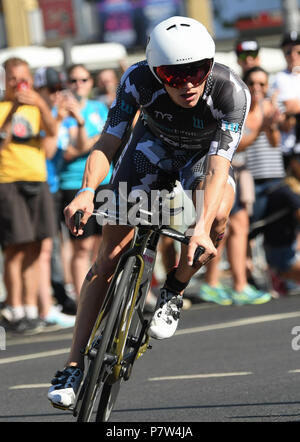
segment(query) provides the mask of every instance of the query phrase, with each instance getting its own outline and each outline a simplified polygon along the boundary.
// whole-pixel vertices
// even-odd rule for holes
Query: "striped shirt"
[[[269,141],[265,132],[261,132],[252,145],[249,146],[246,150],[246,167],[251,173],[254,179],[260,179],[283,178],[285,174],[281,148],[279,147],[272,147],[269,142]]]

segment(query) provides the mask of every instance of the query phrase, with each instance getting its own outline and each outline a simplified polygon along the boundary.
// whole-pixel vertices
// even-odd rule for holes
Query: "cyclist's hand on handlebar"
[[[73,235],[78,236],[83,235],[84,227],[92,213],[93,213],[94,207],[93,201],[94,197],[91,192],[82,192],[71,201],[71,202],[64,210],[65,221],[67,226]],[[80,226],[78,230],[75,224],[75,213],[79,211],[83,212],[83,216],[81,218],[80,222]]]
[[[205,234],[197,235],[191,236],[188,247],[187,258],[189,267],[193,265],[197,267],[205,264],[211,259],[217,255],[217,250],[213,244],[210,237]],[[194,257],[198,247],[201,247],[205,250],[201,253],[196,262],[194,262]]]

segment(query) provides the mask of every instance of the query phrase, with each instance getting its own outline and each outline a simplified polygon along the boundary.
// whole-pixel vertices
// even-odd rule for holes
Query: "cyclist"
[[[116,99],[112,105],[102,134],[88,158],[81,190],[65,209],[66,224],[75,235],[74,215],[79,209],[85,212],[78,234],[82,234],[84,226],[93,210],[94,190],[109,171],[110,164],[125,138],[137,111],[141,110],[140,118],[118,160],[111,183],[117,193],[119,183],[126,182],[128,190],[137,189],[149,192],[158,186],[157,180],[161,173],[178,177],[184,189],[193,191],[193,201],[196,206],[197,191],[202,189],[203,209],[194,226],[188,247],[183,246],[178,267],[169,273],[158,300],[157,307],[149,328],[149,335],[157,339],[172,337],[177,327],[183,292],[192,276],[200,267],[217,254],[216,248],[224,233],[226,224],[234,199],[234,181],[230,164],[241,137],[241,133],[250,103],[250,96],[247,88],[237,75],[225,66],[214,62],[215,50],[214,41],[204,26],[196,20],[185,17],[172,17],[157,25],[151,33],[146,50],[146,60],[134,64],[122,76]],[[47,396],[53,403],[67,408],[73,403],[82,377],[83,357],[80,351],[86,344],[112,275],[121,253],[129,245],[133,235],[133,228],[125,225],[104,225],[103,238],[96,261],[85,279],[80,297],[71,350],[65,369],[57,373]],[[194,253],[199,244],[206,249],[193,268]]]

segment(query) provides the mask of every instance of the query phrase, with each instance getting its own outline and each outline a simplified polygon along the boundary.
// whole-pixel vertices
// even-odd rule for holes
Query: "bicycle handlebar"
[[[187,245],[189,244],[189,238],[173,229],[166,228],[162,228],[161,233],[166,236],[172,237],[176,240]],[[78,210],[74,215],[74,220],[76,232],[78,232],[78,231],[80,227],[81,218],[83,217],[84,213],[82,210]],[[193,262],[193,266],[194,268],[200,256],[205,252],[205,248],[201,246],[198,246],[196,250],[195,250]]]

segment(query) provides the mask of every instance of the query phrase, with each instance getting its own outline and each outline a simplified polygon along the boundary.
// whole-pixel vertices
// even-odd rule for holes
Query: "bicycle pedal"
[[[70,411],[70,407],[66,407],[58,405],[59,404],[54,404],[54,403],[50,401],[51,405],[55,408],[57,408],[64,411]]]

